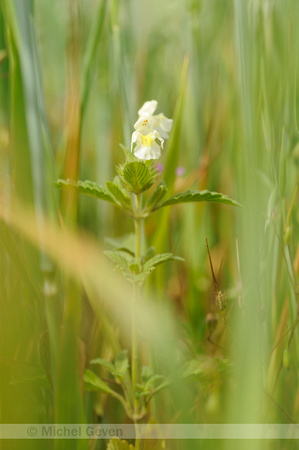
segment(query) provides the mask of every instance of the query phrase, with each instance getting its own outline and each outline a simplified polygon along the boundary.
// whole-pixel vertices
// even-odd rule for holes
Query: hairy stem
[[[134,422],[137,423],[138,419],[139,400],[135,397],[136,389],[136,384],[138,381],[138,344],[137,340],[136,319],[136,303],[139,299],[140,295],[140,287],[136,282],[133,287],[132,315],[132,360],[131,369],[132,381],[134,393]],[[141,194],[136,194],[135,199],[135,207],[136,217],[134,218],[135,228],[135,259],[140,268],[141,260],[141,252],[142,230],[142,219],[140,218],[141,206]],[[136,450],[140,448],[140,441],[136,435],[135,446]]]

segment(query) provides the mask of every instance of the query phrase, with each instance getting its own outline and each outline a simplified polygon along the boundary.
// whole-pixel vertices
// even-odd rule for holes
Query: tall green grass
[[[153,217],[146,223],[145,230],[149,244],[184,257],[186,263],[157,269],[145,292],[149,302],[140,309],[140,348],[145,364],[151,359],[159,373],[167,374],[185,361],[207,357],[226,362],[230,369],[187,380],[157,395],[151,413],[156,423],[238,423],[297,423],[299,415],[298,362],[299,341],[297,327],[299,252],[298,166],[299,86],[298,63],[299,39],[299,6],[296,0],[231,1],[201,0],[149,2],[93,1],[2,0],[0,7],[0,205],[1,227],[0,238],[1,290],[0,417],[2,423],[124,423],[127,419],[122,409],[106,396],[82,391],[82,371],[96,355],[112,360],[120,348],[130,348],[130,329],[126,301],[131,294],[102,258],[105,237],[119,236],[132,231],[132,223],[110,207],[76,195],[62,195],[53,188],[56,178],[63,177],[95,180],[102,184],[114,176],[114,165],[124,161],[119,142],[129,146],[137,111],[145,100],[157,99],[166,117],[175,117],[176,125],[162,157],[164,175],[174,192],[195,188],[223,192],[243,204],[239,210],[221,205],[183,205]],[[227,294],[226,324],[219,314],[217,331],[207,340],[206,316],[211,311],[212,280],[205,243],[208,238],[215,274],[224,259],[219,285]],[[43,441],[43,448],[88,448],[87,441]],[[0,449],[40,448],[39,441],[0,441]],[[293,442],[247,442],[236,443],[240,447],[292,448]],[[168,442],[165,448],[213,448],[214,442]],[[215,443],[229,449],[235,444],[226,440]],[[107,442],[97,441],[94,448],[106,448]],[[174,175],[178,166],[184,166],[184,175]]]

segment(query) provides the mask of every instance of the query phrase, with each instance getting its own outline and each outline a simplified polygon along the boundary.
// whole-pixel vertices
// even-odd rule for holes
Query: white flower
[[[131,148],[133,152],[133,145],[136,141],[136,147],[134,148],[134,152],[135,156],[139,159],[146,160],[158,159],[161,155],[161,148],[163,148],[164,139],[160,135],[156,130],[153,130],[148,133],[144,134],[138,131],[133,132],[132,137]],[[157,138],[160,142],[160,146],[156,141]]]
[[[136,141],[137,144],[134,150],[135,155],[140,159],[158,159],[161,154],[161,147],[163,148],[164,139],[167,139],[173,123],[173,120],[166,117],[161,113],[158,115],[153,115],[157,107],[158,103],[155,99],[144,103],[138,112],[139,118],[134,125],[135,132],[132,135],[131,148],[133,152],[133,145]],[[160,144],[156,143],[156,139],[160,140]]]
[[[158,103],[156,100],[152,100],[144,103],[144,105],[139,109],[138,113],[139,117],[147,117],[152,116],[157,107]]]
[[[163,139],[167,139],[169,137],[169,133],[171,130],[173,124],[173,120],[171,119],[166,118],[162,112],[158,115],[152,116],[153,122],[154,120],[153,127],[156,131],[157,130]]]
[[[152,130],[156,130],[160,134],[163,139],[167,139],[169,137],[169,133],[172,127],[173,120],[165,117],[163,113],[152,116],[141,116],[134,125],[135,130],[140,131],[143,135],[148,134]]]

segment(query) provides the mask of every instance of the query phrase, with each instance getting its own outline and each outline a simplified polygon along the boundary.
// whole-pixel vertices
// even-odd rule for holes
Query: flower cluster
[[[131,142],[131,150],[138,159],[147,160],[158,159],[161,155],[161,148],[163,148],[164,140],[169,137],[169,133],[172,127],[173,120],[165,117],[163,113],[157,115],[153,115],[157,107],[158,103],[156,100],[146,101],[138,112],[139,118],[134,126],[135,131],[133,132]]]

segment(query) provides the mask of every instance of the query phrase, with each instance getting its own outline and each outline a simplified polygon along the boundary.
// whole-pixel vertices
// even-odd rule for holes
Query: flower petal
[[[138,143],[134,151],[135,156],[139,159],[146,160],[158,159],[161,155],[161,149],[159,145],[155,142],[154,141],[151,147],[146,147],[141,145],[141,143]]]
[[[155,138],[156,139],[160,140],[161,144],[160,144],[162,149],[163,149],[164,141],[164,140],[160,134],[157,130],[154,130],[152,133],[152,134]]]
[[[143,134],[144,135],[145,135],[152,131],[154,122],[153,117],[141,116],[134,125],[135,130],[137,130]]]
[[[171,129],[173,124],[173,120],[166,117],[165,117],[163,113],[160,114],[152,117],[153,120],[152,123],[153,128],[158,131],[163,138],[166,139],[169,137],[169,133]]]
[[[133,145],[138,139],[138,132],[136,131],[132,133],[131,144],[131,151],[133,151]]]
[[[158,103],[156,100],[152,100],[144,103],[144,104],[140,109],[138,112],[139,117],[140,116],[149,117],[153,114],[157,107]]]

